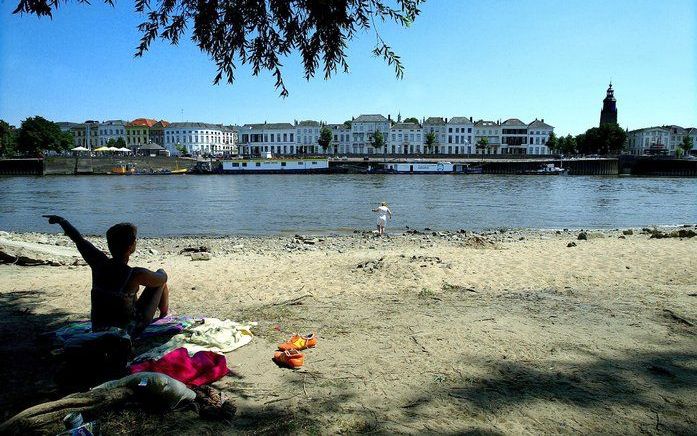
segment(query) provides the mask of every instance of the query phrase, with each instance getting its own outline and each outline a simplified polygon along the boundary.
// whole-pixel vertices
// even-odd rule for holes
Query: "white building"
[[[688,136],[692,138],[693,142],[693,148],[692,153],[695,153],[695,147],[697,147],[697,128],[684,128],[674,125],[668,126],[658,126],[638,129],[627,132],[627,137],[626,141],[628,152],[633,155],[659,154],[666,155],[675,155],[677,148],[680,147],[685,137]]]
[[[116,141],[121,137],[126,145],[126,129],[127,121],[119,120],[109,120],[99,124],[98,134],[99,138],[99,146],[107,146],[111,140]]]
[[[218,155],[225,155],[234,154],[237,152],[232,129],[222,125],[197,122],[176,122],[170,124],[164,128],[164,147],[168,149],[172,155],[178,155],[183,151],[188,154],[197,155],[209,154]]]
[[[300,154],[317,154],[322,150],[318,142],[320,134],[321,125],[318,121],[308,120],[295,122],[296,130],[296,144],[300,151]]]
[[[553,132],[553,126],[546,124],[543,119],[539,120],[536,119],[528,125],[528,138],[527,155],[545,155],[550,154],[549,148],[546,145],[549,139],[550,134]]]
[[[442,154],[475,154],[474,137],[474,124],[471,117],[453,117],[446,122],[447,132],[447,145],[443,145],[439,148]]]
[[[368,154],[383,153],[383,149],[377,150],[371,145],[375,132],[381,132],[383,136],[386,146],[388,143],[388,138],[391,121],[390,119],[378,114],[365,114],[353,119],[351,125],[351,133],[352,137],[351,152],[355,154]]]
[[[528,125],[517,118],[512,118],[504,121],[501,125],[501,154],[527,154],[528,148]]]
[[[400,123],[402,122],[391,125],[388,144],[388,153],[395,154],[420,154],[423,146],[423,131],[421,125],[417,123]]]
[[[260,124],[246,124],[240,127],[239,135],[240,137],[240,152],[245,155],[258,155],[269,152],[275,155],[296,155],[300,151],[296,142],[296,127],[290,123],[262,123]]]
[[[441,117],[428,117],[422,121],[422,127],[424,151],[431,153],[439,154],[441,151],[441,146],[446,145],[447,141],[447,131],[446,120]],[[429,133],[433,133],[435,136],[435,141],[431,149],[427,150],[426,141]]]
[[[346,154],[351,153],[351,146],[352,142],[351,135],[351,130],[350,126],[343,124],[328,124],[327,126],[332,132],[332,142],[329,150],[327,151],[336,154]]]
[[[500,154],[501,144],[501,127],[499,122],[495,121],[478,120],[474,125],[475,136],[474,137],[476,154]],[[482,146],[481,142],[483,138],[486,138],[486,145]]]

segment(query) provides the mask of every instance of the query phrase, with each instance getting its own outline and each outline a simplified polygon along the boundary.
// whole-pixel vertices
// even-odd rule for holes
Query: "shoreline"
[[[387,227],[386,232],[386,239],[397,238],[412,235],[420,235],[439,236],[464,234],[481,235],[509,234],[532,235],[571,234],[581,232],[590,232],[608,234],[629,230],[640,233],[648,233],[654,230],[667,232],[682,229],[697,228],[697,223],[681,223],[679,224],[655,224],[628,226],[596,227],[540,228],[527,228],[523,227],[515,228],[504,227],[496,228],[472,229],[461,228],[457,229],[442,229],[426,227],[422,229]],[[332,238],[342,238],[361,237],[372,234],[377,237],[374,230],[366,228],[360,229],[345,228],[347,229],[297,231],[299,230],[286,230],[275,232],[258,233],[246,232],[231,233],[171,234],[138,236],[138,240],[191,239],[209,239],[213,240],[228,239],[277,239],[298,236]],[[0,237],[19,237],[62,236],[63,232],[44,232],[7,230],[0,227]],[[86,238],[105,238],[104,234],[82,233]]]

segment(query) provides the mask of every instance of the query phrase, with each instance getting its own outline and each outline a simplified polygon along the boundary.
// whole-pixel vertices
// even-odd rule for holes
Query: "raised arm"
[[[83,237],[78,230],[65,219],[56,215],[43,215],[43,217],[48,218],[49,224],[58,224],[63,228],[64,232],[74,243],[85,261],[91,266],[107,259],[106,255]]]

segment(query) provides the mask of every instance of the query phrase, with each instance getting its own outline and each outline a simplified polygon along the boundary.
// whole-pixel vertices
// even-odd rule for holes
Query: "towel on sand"
[[[141,363],[132,364],[129,369],[131,374],[142,372],[155,372],[165,374],[189,386],[201,386],[214,382],[227,375],[228,371],[226,363],[226,359],[224,355],[208,351],[200,351],[190,357],[186,348],[181,347],[166,354],[161,358],[157,360],[148,360]]]
[[[170,334],[174,335],[181,332],[186,328],[196,323],[197,319],[186,316],[168,316],[159,319],[148,325],[140,336],[144,338]],[[64,327],[60,328],[54,332],[54,336],[58,343],[62,344],[75,336],[92,333],[92,326],[91,321],[82,321],[74,322]]]
[[[204,318],[203,323],[188,327],[164,344],[142,354],[135,358],[134,363],[146,360],[156,360],[163,356],[170,351],[181,347],[186,348],[190,355],[200,351],[211,351],[221,353],[227,353],[251,342],[252,338],[251,327],[257,323],[242,324],[229,320],[220,320],[216,318]]]

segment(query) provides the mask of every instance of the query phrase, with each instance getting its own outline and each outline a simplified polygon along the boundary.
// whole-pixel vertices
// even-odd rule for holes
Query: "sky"
[[[232,124],[291,121],[309,119],[338,123],[364,113],[380,113],[396,117],[461,116],[493,120],[518,118],[528,123],[537,117],[554,126],[557,134],[577,134],[597,125],[608,82],[612,80],[618,107],[619,125],[631,129],[666,124],[697,126],[697,0],[646,1],[642,0],[597,1],[427,0],[421,14],[410,28],[378,22],[380,34],[402,58],[406,69],[403,79],[396,79],[393,68],[371,54],[376,35],[370,30],[349,42],[348,61],[351,70],[325,81],[322,76],[306,81],[297,55],[285,60],[283,74],[291,96],[281,99],[269,71],[254,77],[247,66],[239,68],[235,84],[212,85],[216,65],[188,39],[175,46],[156,41],[142,59],[133,57],[140,36],[136,27],[144,18],[133,11],[133,2],[116,0],[114,8],[93,0],[92,5],[82,5],[73,0],[63,3],[52,19],[12,15],[16,0],[0,0],[0,118],[18,126],[28,116],[40,115],[55,121],[72,121],[147,118]]]

